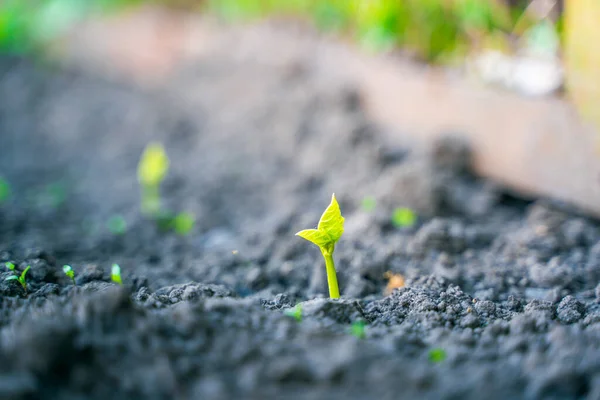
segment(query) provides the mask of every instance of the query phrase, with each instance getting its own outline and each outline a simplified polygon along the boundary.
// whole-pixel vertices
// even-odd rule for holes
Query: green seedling
[[[344,231],[344,218],[342,217],[339,205],[334,195],[332,195],[331,202],[320,218],[317,229],[309,229],[301,231],[295,234],[313,243],[319,247],[325,260],[326,269],[330,298],[335,299],[340,297],[333,255],[336,243],[340,238]]]
[[[15,265],[11,262],[6,262],[5,264],[6,268],[12,271],[16,270],[15,269]]]
[[[301,304],[297,304],[296,306],[290,309],[285,310],[284,313],[287,316],[294,318],[297,322],[301,322],[302,318],[302,308]]]
[[[366,323],[362,320],[358,320],[354,322],[353,322],[350,329],[350,333],[354,336],[360,339],[365,339],[366,337],[365,329]]]
[[[363,210],[367,212],[371,212],[375,210],[377,203],[376,204],[376,199],[374,197],[368,196],[363,199],[361,205]]]
[[[393,225],[399,228],[409,227],[413,225],[416,221],[416,214],[411,209],[407,208],[396,208],[393,213],[392,217],[392,221]]]
[[[73,283],[73,285],[76,285],[75,276],[74,271],[71,266],[67,265],[64,265],[63,268],[65,275],[71,279]]]
[[[27,265],[27,268],[22,272],[20,276],[14,275],[9,277],[4,280],[6,281],[13,280],[17,280],[21,285],[26,292],[27,290],[26,275],[28,271],[31,267]]]
[[[111,278],[112,282],[122,285],[121,272],[120,266],[117,264],[113,264],[111,270]]]
[[[125,220],[122,216],[118,215],[111,216],[107,223],[107,226],[110,232],[115,235],[122,235],[126,232],[127,226],[127,224]]]
[[[4,179],[0,177],[0,203],[2,203],[6,201],[10,197],[11,191],[9,183]]]
[[[155,218],[161,213],[161,207],[160,186],[168,171],[170,162],[168,157],[162,145],[158,143],[150,143],[145,149],[138,165],[138,180],[141,186],[141,194],[142,198],[141,202],[142,212]]]
[[[178,214],[177,214],[173,220],[173,228],[178,235],[186,236],[193,229],[195,222],[195,217],[192,213],[183,212]]]
[[[446,353],[444,349],[440,348],[434,348],[429,351],[428,357],[430,362],[434,363],[438,363],[443,362],[446,358]]]

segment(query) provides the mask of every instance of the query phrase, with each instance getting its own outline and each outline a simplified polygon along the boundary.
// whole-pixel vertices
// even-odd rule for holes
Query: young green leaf
[[[334,194],[330,204],[321,217],[317,229],[309,229],[301,231],[295,234],[317,245],[320,249],[325,260],[328,285],[331,298],[339,298],[339,290],[333,256],[335,245],[343,233],[344,229],[344,219],[341,214],[340,209]]]
[[[6,281],[13,280],[18,280],[19,278],[18,276],[14,275],[12,276],[8,277],[4,280]]]
[[[15,269],[15,265],[11,262],[6,262],[5,265],[9,270],[14,271]]]
[[[340,207],[333,193],[330,205],[327,208],[322,215],[318,224],[318,230],[325,233],[330,237],[330,241],[334,244],[340,239],[344,231],[344,218],[342,217]]]
[[[121,273],[120,266],[117,264],[113,264],[111,270],[111,280],[115,283],[122,285]]]
[[[316,229],[305,229],[295,234],[298,236],[304,238],[304,239],[313,243],[319,247],[322,248],[326,246],[331,242],[331,238],[324,232],[320,230]]]
[[[162,145],[158,143],[150,143],[145,149],[138,166],[138,178],[140,183],[145,186],[156,186],[160,184],[166,175],[169,167],[169,159]]]
[[[74,272],[71,266],[67,265],[64,265],[63,268],[65,275],[71,279],[74,285],[76,284],[75,281],[75,277]]]

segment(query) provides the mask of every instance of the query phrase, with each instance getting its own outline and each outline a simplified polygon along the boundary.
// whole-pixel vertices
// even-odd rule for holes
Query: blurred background
[[[379,81],[380,89],[395,77],[406,82],[422,82],[412,88],[423,102],[437,103],[430,112],[399,111],[405,100],[414,97],[414,93],[398,99],[385,98],[372,79],[363,81],[375,119],[418,135],[429,130],[458,129],[481,135],[483,131],[490,131],[484,144],[475,145],[477,167],[481,173],[523,190],[567,200],[595,212],[600,210],[600,195],[595,188],[600,170],[595,162],[597,150],[582,155],[582,149],[598,148],[595,137],[600,125],[600,26],[600,3],[594,0],[560,1],[556,0],[159,0],[5,0],[0,3],[0,50],[2,54],[69,63],[84,61],[91,70],[104,63],[104,70],[128,74],[131,79],[162,80],[191,54],[210,46],[211,30],[227,30],[269,21],[283,21],[284,25],[308,27],[323,36],[348,46],[363,57],[385,60],[398,69]],[[552,175],[551,182],[530,166],[532,162],[547,171],[549,163],[564,171],[565,180]],[[533,126],[547,126],[541,130],[561,129],[540,140],[540,131],[526,144],[519,142]],[[497,126],[506,114],[522,122],[495,131],[480,124]],[[572,184],[569,178],[583,169],[585,177]],[[362,69],[359,74],[382,76],[381,71]],[[440,82],[439,73],[461,79]],[[449,120],[439,109],[461,116]],[[403,72],[401,62],[412,67],[412,73]],[[512,136],[499,138],[507,128],[513,132]],[[429,83],[433,78],[439,87],[432,91]],[[337,67],[342,74],[348,65],[340,63]],[[540,161],[527,162],[541,152]],[[426,122],[411,121],[414,114]],[[579,137],[574,145],[568,135]],[[488,100],[486,105],[479,104],[482,97]],[[446,95],[440,104],[440,91]],[[487,89],[501,94],[495,97]],[[467,89],[454,89],[457,84]],[[462,108],[452,109],[458,103]]]

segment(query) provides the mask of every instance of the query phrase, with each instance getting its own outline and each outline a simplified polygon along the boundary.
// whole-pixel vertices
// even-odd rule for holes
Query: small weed
[[[111,270],[111,281],[117,284],[122,285],[121,270],[119,265],[117,264],[113,264]]]
[[[444,349],[440,348],[434,348],[429,351],[428,356],[430,362],[434,363],[438,363],[442,362],[446,359],[447,355]]]
[[[394,226],[400,228],[409,227],[415,224],[417,217],[413,210],[409,208],[396,208],[393,213],[392,218],[392,222]]]
[[[73,283],[73,285],[76,285],[75,276],[74,271],[71,266],[67,265],[64,265],[63,268],[65,275],[71,279]]]
[[[366,337],[365,329],[366,323],[362,320],[358,320],[353,322],[350,328],[350,334],[360,339],[365,339]]]
[[[22,272],[20,276],[14,275],[11,276],[5,279],[5,281],[14,280],[18,281],[26,292],[27,292],[26,274],[31,267],[27,265],[27,268]]]
[[[285,310],[284,313],[287,316],[294,318],[297,322],[301,322],[302,320],[302,308],[301,304],[297,304],[296,306],[290,309]]]

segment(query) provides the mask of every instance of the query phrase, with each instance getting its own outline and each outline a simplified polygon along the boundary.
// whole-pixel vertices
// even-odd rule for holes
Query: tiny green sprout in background
[[[20,276],[14,275],[11,276],[5,279],[5,281],[13,280],[17,280],[21,285],[26,292],[27,290],[26,275],[28,271],[31,267],[27,265],[27,268],[22,272]]]
[[[74,271],[71,266],[67,265],[64,265],[63,268],[65,275],[71,279],[73,283],[73,285],[76,285],[75,276]]]
[[[177,214],[173,220],[173,228],[175,232],[183,236],[187,235],[193,229],[195,222],[195,217],[192,213],[183,212],[178,214]]]
[[[344,219],[341,214],[340,207],[333,193],[330,204],[320,218],[317,229],[305,229],[295,234],[311,242],[319,247],[325,260],[327,276],[330,298],[335,299],[340,297],[333,255],[336,243],[340,238],[344,231]]]
[[[9,183],[4,179],[0,177],[0,203],[7,201],[11,194],[11,189]]]
[[[365,328],[366,324],[364,320],[358,320],[353,322],[350,329],[350,333],[354,336],[360,339],[362,339],[366,338]]]
[[[127,224],[125,220],[122,216],[118,215],[115,215],[110,217],[107,223],[107,226],[110,232],[115,235],[122,235],[126,232],[127,226]]]
[[[394,226],[400,228],[405,227],[409,227],[415,224],[416,220],[416,215],[412,209],[408,208],[396,208],[393,213],[392,218],[392,222]]]
[[[121,272],[120,266],[117,264],[113,264],[111,270],[111,278],[112,282],[122,285]]]
[[[164,179],[169,169],[169,159],[162,145],[157,143],[152,142],[146,147],[138,164],[138,180],[141,186],[142,192],[142,211],[147,214],[153,216],[157,216],[161,210],[160,185]]]
[[[444,349],[440,348],[434,348],[429,351],[428,357],[430,362],[434,363],[438,363],[443,362],[446,358],[447,355]]]
[[[5,264],[6,268],[12,271],[16,270],[15,269],[15,265],[11,262],[6,262]]]
[[[367,212],[371,212],[375,210],[377,203],[375,198],[371,196],[364,197],[361,203],[362,209]]]
[[[302,318],[302,308],[301,304],[297,304],[295,307],[285,310],[285,315],[294,318],[297,322],[301,322]]]

